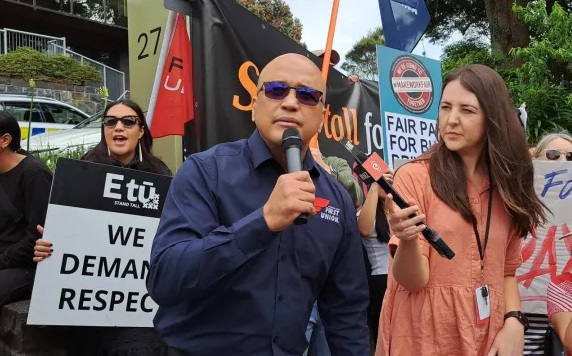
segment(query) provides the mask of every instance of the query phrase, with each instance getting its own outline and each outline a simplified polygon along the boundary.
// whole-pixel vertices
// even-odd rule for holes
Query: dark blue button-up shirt
[[[276,235],[270,231],[263,217],[262,208],[283,171],[256,130],[248,140],[222,144],[189,157],[173,179],[152,248],[148,288],[151,296],[160,306],[154,321],[155,327],[169,346],[194,355],[216,356],[227,355],[301,355],[307,347],[305,332],[313,303],[317,299],[332,355],[369,355],[369,340],[366,318],[368,291],[360,238],[357,227],[355,208],[349,195],[337,182],[316,164],[308,151],[303,162],[304,169],[309,171],[316,188],[316,205],[319,212],[305,225],[293,225]]]

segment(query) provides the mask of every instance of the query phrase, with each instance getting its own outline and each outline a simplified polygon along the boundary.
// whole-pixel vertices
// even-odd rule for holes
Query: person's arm
[[[550,318],[550,322],[558,335],[563,345],[566,350],[572,350],[572,311],[567,312],[560,312],[555,314]]]
[[[358,226],[361,237],[366,238],[370,236],[373,232],[375,223],[377,206],[379,197],[379,190],[381,189],[377,183],[373,183],[368,191],[365,201],[360,211],[358,219]]]
[[[37,230],[37,225],[44,225],[48,204],[52,179],[52,174],[47,170],[37,169],[23,172],[21,188],[24,200],[24,209],[23,213],[26,224],[25,234],[22,239],[9,247],[0,255],[0,270],[11,268],[21,268],[33,265],[34,248],[35,242],[41,236]],[[12,189],[21,189],[15,187]]]
[[[344,207],[344,213],[345,231],[343,240],[338,245],[332,265],[325,283],[318,297],[318,303],[319,312],[324,324],[329,347],[332,355],[353,355],[358,356],[369,355],[370,350],[369,339],[369,333],[367,325],[367,308],[369,301],[369,293],[363,257],[362,244],[357,228],[357,223],[353,208],[348,201]]]
[[[522,247],[522,238],[515,233],[509,238],[506,248],[504,271],[504,283],[503,288],[505,299],[505,313],[511,311],[521,311],[520,296],[518,288],[518,283],[515,276],[517,269],[522,265],[522,257],[521,253]]]
[[[149,275],[147,286],[150,295],[160,306],[172,306],[184,301],[206,297],[224,286],[217,283],[223,278],[235,272],[238,268],[263,251],[276,236],[269,228],[263,216],[263,207],[259,208],[227,227],[221,225],[215,200],[218,174],[214,165],[206,167],[207,162],[202,162],[192,155],[185,162],[173,179],[167,196],[158,228],[152,247]]]
[[[355,207],[361,206],[364,201],[364,197],[363,190],[359,182],[353,175],[352,169],[351,169],[346,160],[338,157],[327,157],[325,160],[326,164],[331,165],[335,172],[332,172],[332,176],[347,190],[351,197]]]
[[[391,194],[386,199],[385,206],[388,211],[388,219],[392,235],[389,245],[390,253],[393,257],[392,273],[397,282],[410,292],[416,292],[425,287],[429,279],[429,260],[430,246],[419,232],[422,231],[422,227],[414,227],[415,223],[422,221],[422,214],[426,212],[425,195],[430,188],[427,174],[415,169],[419,164],[408,164],[403,166],[395,173],[394,186],[397,192],[410,204],[410,208],[400,209],[393,201]],[[414,212],[419,216],[413,219],[407,217]]]
[[[424,254],[423,247],[418,239],[416,237],[415,239],[406,241],[401,241],[394,257],[393,269],[393,274],[396,281],[409,291],[414,293],[419,291],[425,287],[429,280],[429,268],[428,257]]]
[[[518,288],[518,283],[515,276],[516,274],[516,270],[522,265],[522,257],[521,253],[522,247],[522,238],[515,233],[509,238],[506,249],[504,271],[504,285],[505,313],[511,311],[521,311],[520,296]]]
[[[518,283],[516,278],[513,274],[513,276],[504,276],[503,290],[505,303],[505,314],[511,311],[521,311],[520,295],[518,288]],[[524,327],[522,323],[515,318],[509,318],[505,321],[504,325],[510,324],[518,329],[522,331],[524,336]]]
[[[547,293],[547,305],[549,321],[558,335],[563,345],[566,350],[572,350],[572,275],[566,274],[559,278],[558,282],[553,281],[548,284]]]

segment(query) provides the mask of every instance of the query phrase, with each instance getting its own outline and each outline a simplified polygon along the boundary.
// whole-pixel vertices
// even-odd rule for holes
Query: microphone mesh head
[[[296,128],[290,127],[292,128],[288,128],[283,132],[282,141],[282,146],[285,150],[286,148],[294,146],[300,149],[301,149],[302,145],[302,140],[299,132]]]

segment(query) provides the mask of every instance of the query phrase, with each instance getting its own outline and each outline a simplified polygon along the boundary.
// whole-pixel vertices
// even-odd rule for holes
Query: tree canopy
[[[299,43],[301,42],[302,32],[302,25],[299,19],[295,18],[292,13],[289,6],[282,0],[235,0],[241,5],[257,16],[270,24],[281,32]]]
[[[528,43],[528,31],[521,21],[515,16],[512,10],[513,3],[522,6],[537,2],[534,0],[425,0],[427,6],[431,15],[431,22],[428,29],[427,36],[434,42],[445,42],[456,30],[464,36],[489,36],[493,49],[506,55],[512,48],[525,47]],[[550,12],[555,4],[560,5],[562,9],[568,12],[572,11],[572,0],[547,0],[548,9]]]
[[[382,28],[379,27],[372,30],[365,36],[356,42],[350,51],[346,55],[345,62],[342,64],[341,68],[349,74],[355,74],[364,79],[376,80],[378,72],[377,67],[376,45],[385,45],[385,41]]]
[[[475,63],[485,64],[495,69],[506,82],[515,106],[525,103],[529,118],[527,130],[529,141],[533,144],[544,134],[551,131],[566,130],[572,133],[572,92],[570,84],[572,80],[572,13],[558,4],[548,7],[545,0],[538,0],[527,3],[527,6],[514,6],[515,14],[530,30],[530,43],[525,47],[511,50],[508,56],[491,50],[489,46],[472,37],[446,47],[442,58],[443,76],[455,68]],[[523,65],[517,66],[513,65],[516,58]]]

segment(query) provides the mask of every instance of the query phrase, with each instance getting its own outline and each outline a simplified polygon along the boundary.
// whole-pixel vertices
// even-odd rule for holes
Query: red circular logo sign
[[[427,69],[421,62],[414,58],[409,56],[401,56],[396,59],[392,65],[390,75],[392,92],[399,103],[407,110],[416,114],[422,114],[429,110],[434,97],[432,80]]]

